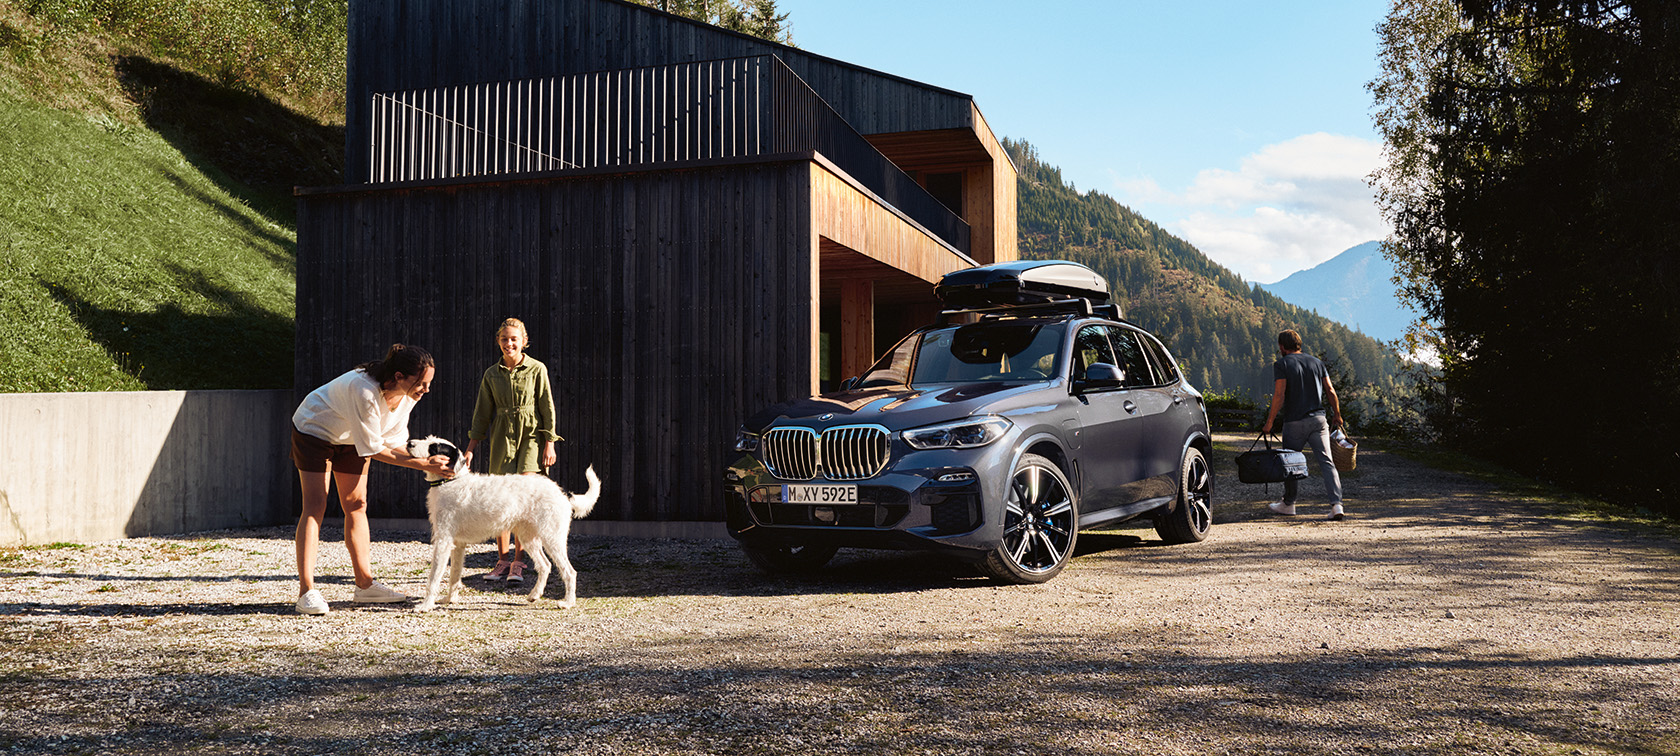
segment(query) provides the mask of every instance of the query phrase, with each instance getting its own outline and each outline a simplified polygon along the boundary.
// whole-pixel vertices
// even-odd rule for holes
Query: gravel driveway
[[[494,559],[488,544],[469,556],[464,602],[432,614],[352,605],[343,544],[325,547],[320,571],[333,612],[320,618],[294,615],[295,569],[289,528],[0,551],[0,753],[490,754],[495,753],[686,754],[928,753],[933,754],[1680,754],[1680,551],[1673,537],[1563,516],[1549,504],[1366,447],[1348,484],[1349,520],[1324,522],[1317,479],[1306,482],[1303,517],[1270,517],[1261,487],[1236,484],[1229,459],[1238,438],[1221,437],[1218,524],[1205,544],[1164,548],[1149,529],[1085,533],[1073,564],[1048,586],[1004,587],[925,555],[843,551],[831,568],[805,579],[765,579],[727,542],[574,537],[580,606],[557,610],[558,579],[536,606],[476,579]],[[429,551],[416,534],[388,533],[373,548],[382,579],[419,593]]]

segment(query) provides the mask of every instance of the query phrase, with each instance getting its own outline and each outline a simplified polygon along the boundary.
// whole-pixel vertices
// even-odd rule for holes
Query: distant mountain
[[[1288,327],[1304,336],[1309,352],[1327,359],[1340,386],[1350,390],[1355,384],[1390,385],[1401,370],[1398,357],[1370,336],[1355,332],[1331,318],[1290,303],[1212,261],[1192,245],[1098,191],[1078,192],[1062,178],[1060,169],[1043,163],[1034,149],[1025,141],[1003,140],[1018,169],[1019,256],[1028,259],[1064,259],[1084,263],[1107,278],[1127,318],[1164,338],[1194,384],[1205,391],[1230,392],[1263,403],[1270,397],[1273,386],[1271,367],[1277,356],[1276,333]]]
[[[1393,264],[1382,255],[1380,242],[1372,241],[1351,248],[1315,267],[1295,273],[1276,283],[1258,285],[1283,300],[1348,326],[1381,341],[1392,341],[1402,337],[1416,314],[1399,302],[1392,279],[1395,275]]]

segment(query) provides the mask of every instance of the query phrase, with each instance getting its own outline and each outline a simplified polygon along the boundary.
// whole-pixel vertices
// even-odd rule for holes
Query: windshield
[[[910,385],[937,383],[962,383],[992,381],[1041,382],[1059,374],[1059,355],[1064,329],[1060,323],[1005,323],[989,322],[930,331],[921,335]]]

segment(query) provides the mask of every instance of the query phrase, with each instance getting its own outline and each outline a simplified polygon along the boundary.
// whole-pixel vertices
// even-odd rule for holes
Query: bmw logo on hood
[[[825,422],[830,420],[834,418],[834,413],[824,413],[818,417],[818,420]]]

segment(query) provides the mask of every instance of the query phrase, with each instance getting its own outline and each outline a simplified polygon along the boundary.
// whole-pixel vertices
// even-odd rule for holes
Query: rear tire
[[[1078,510],[1072,487],[1060,469],[1046,458],[1032,454],[1024,454],[1011,477],[1003,512],[1003,536],[1000,543],[979,563],[982,572],[999,581],[1016,584],[1034,584],[1047,582],[1062,571],[1073,552],[1078,536]]]
[[[839,547],[834,545],[781,542],[751,545],[744,543],[740,546],[751,562],[763,572],[771,575],[812,572],[826,565],[837,552]]]
[[[1168,544],[1181,544],[1199,542],[1206,538],[1212,526],[1211,506],[1213,489],[1213,477],[1205,456],[1198,448],[1187,448],[1181,463],[1179,492],[1169,510],[1158,516],[1155,524],[1158,535]]]

